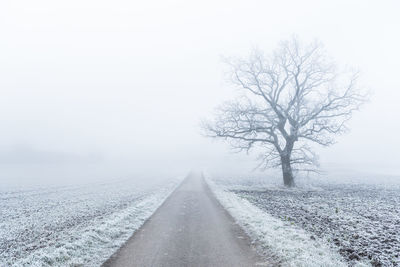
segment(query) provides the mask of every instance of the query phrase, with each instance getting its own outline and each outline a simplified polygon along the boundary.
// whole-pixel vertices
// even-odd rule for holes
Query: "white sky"
[[[321,150],[321,161],[357,167],[396,168],[399,164],[400,152],[399,130],[400,48],[400,5],[398,1],[233,1],[170,1],[166,0],[150,1],[50,1],[1,1],[0,9],[0,179],[23,177],[56,176],[62,179],[78,176],[128,176],[146,172],[167,175],[183,172],[192,167],[203,168],[248,166],[251,159],[244,155],[231,155],[228,145],[205,139],[200,135],[199,122],[201,118],[209,117],[215,106],[235,95],[235,90],[224,81],[222,56],[244,55],[254,46],[269,51],[281,40],[296,34],[306,42],[317,38],[324,43],[329,53],[341,65],[355,66],[363,72],[363,83],[374,92],[371,101],[351,122],[352,131],[338,139],[338,145]],[[248,162],[240,166],[239,161]]]

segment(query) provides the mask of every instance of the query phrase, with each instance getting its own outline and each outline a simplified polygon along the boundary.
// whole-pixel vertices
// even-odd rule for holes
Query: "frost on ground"
[[[0,190],[0,266],[98,266],[112,255],[154,212],[182,180],[177,178],[172,180],[155,182],[150,185],[136,181],[123,181],[107,184],[96,184],[33,189],[29,190]]]
[[[327,244],[314,239],[310,239],[310,235],[305,231],[289,222],[283,221],[268,214],[246,200],[237,196],[235,193],[223,189],[208,179],[208,183],[216,197],[221,203],[248,234],[258,247],[259,251],[272,259],[273,262],[277,262],[281,265],[286,266],[347,266],[339,254],[329,248]]]
[[[258,180],[253,183],[249,179],[233,182],[219,181],[217,186],[213,185],[214,191],[221,202],[250,234],[263,243],[278,256],[286,260],[283,265],[305,266],[338,265],[339,257],[332,251],[337,251],[349,266],[365,264],[376,266],[400,266],[400,186],[395,184],[388,185],[343,183],[331,184],[314,181],[312,184],[302,185],[294,189],[286,189],[280,186],[263,183]],[[322,245],[315,249],[315,244],[328,244]],[[324,264],[317,263],[324,259]]]

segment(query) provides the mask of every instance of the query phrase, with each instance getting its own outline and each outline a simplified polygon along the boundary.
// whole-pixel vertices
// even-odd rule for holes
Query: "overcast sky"
[[[338,139],[338,145],[320,151],[321,161],[357,167],[396,168],[400,158],[399,124],[400,54],[399,15],[400,5],[398,1],[265,1],[207,1],[170,0],[144,1],[76,1],[1,1],[0,9],[0,180],[44,176],[53,178],[130,176],[150,173],[161,175],[174,175],[192,168],[229,168],[240,161],[246,166],[252,160],[245,155],[232,155],[226,144],[205,139],[200,135],[199,120],[209,116],[218,104],[233,97],[237,92],[224,79],[221,56],[245,56],[254,46],[269,52],[283,39],[289,38],[294,34],[306,42],[317,38],[324,43],[329,54],[342,66],[349,65],[362,70],[362,83],[374,92],[371,102],[358,113],[350,124],[352,131]]]

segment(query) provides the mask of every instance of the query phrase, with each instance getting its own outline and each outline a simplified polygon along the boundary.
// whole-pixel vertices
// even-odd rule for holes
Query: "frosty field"
[[[126,180],[112,183],[92,184],[68,186],[33,188],[21,190],[0,189],[0,266],[98,266],[116,251],[143,223],[161,204],[179,183],[183,179],[177,179],[144,181],[137,180],[133,181]]]
[[[343,262],[347,265],[400,266],[400,185],[396,183],[377,183],[354,181],[329,183],[325,181],[315,180],[299,181],[298,187],[294,189],[286,189],[279,185],[279,181],[270,182],[264,179],[250,179],[221,179],[212,181],[214,192],[220,201],[243,227],[247,229],[250,236],[264,249],[279,259],[284,266],[338,266]],[[312,249],[319,248],[314,252],[308,251],[307,246]],[[322,260],[327,259],[326,263],[322,264]],[[338,254],[342,259],[337,258]],[[322,259],[317,259],[322,255]]]

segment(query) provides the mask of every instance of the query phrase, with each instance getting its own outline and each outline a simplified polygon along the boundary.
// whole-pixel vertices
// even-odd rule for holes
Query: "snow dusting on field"
[[[147,220],[177,186],[183,178],[177,178],[158,182],[122,181],[111,183],[81,185],[57,187],[36,188],[20,190],[0,189],[0,266],[98,266],[107,259]]]
[[[268,214],[246,200],[239,197],[233,193],[223,189],[208,179],[208,183],[218,200],[222,204],[253,240],[258,247],[259,251],[267,257],[271,257],[272,261],[284,266],[347,266],[339,254],[332,250],[325,243],[310,239],[309,235],[303,230],[287,222],[285,222]]]
[[[222,203],[237,221],[261,247],[260,250],[268,252],[281,259],[282,266],[339,266],[343,265],[358,266],[400,266],[400,185],[393,183],[331,183],[316,181],[299,181],[298,187],[293,189],[286,189],[281,186],[279,181],[270,182],[265,179],[221,179],[215,180],[207,179],[218,199]]]

